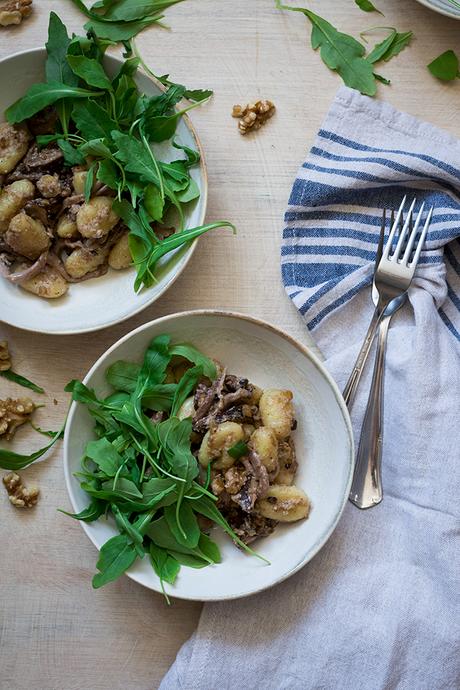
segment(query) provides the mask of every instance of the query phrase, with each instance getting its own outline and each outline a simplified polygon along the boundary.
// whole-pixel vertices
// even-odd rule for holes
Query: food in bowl
[[[291,433],[295,425],[291,391],[270,389],[263,391],[245,379],[228,373],[222,364],[214,361],[189,344],[172,344],[169,335],[159,335],[150,342],[142,363],[115,361],[106,371],[106,378],[114,392],[102,399],[80,382],[74,381],[67,387],[75,401],[85,404],[95,420],[95,439],[87,442],[78,479],[91,500],[85,510],[71,516],[89,523],[110,513],[120,533],[102,545],[92,586],[97,588],[115,579],[129,568],[137,558],[149,557],[154,570],[162,581],[173,583],[182,565],[199,568],[221,561],[219,549],[208,533],[212,525],[219,525],[241,549],[257,556],[247,544],[273,531],[278,522],[289,522],[308,518],[311,504],[304,492],[292,485],[297,467]]]
[[[200,191],[189,171],[199,162],[199,153],[175,140],[176,127],[182,115],[198,103],[191,104],[178,112],[175,105],[185,96],[186,88],[172,83],[162,95],[148,97],[140,92],[133,77],[140,62],[137,58],[127,58],[113,79],[104,70],[104,48],[95,36],[68,38],[66,29],[56,14],[51,12],[47,45],[46,82],[33,84],[23,97],[6,109],[7,122],[0,127],[0,271],[7,280],[41,297],[52,299],[62,297],[72,283],[101,276],[110,269],[119,270],[132,266],[136,267],[135,291],[155,283],[155,268],[160,258],[209,230],[230,223],[217,223],[184,229],[184,208],[198,199]],[[163,153],[153,147],[167,141],[180,158],[167,162]]]

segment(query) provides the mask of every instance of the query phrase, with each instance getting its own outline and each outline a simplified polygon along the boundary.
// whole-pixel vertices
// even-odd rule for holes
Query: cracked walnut
[[[236,105],[233,107],[232,116],[240,119],[238,126],[240,132],[243,136],[248,133],[248,131],[260,129],[266,122],[269,119],[274,115],[276,107],[270,100],[263,99],[247,105],[246,106]]]
[[[29,508],[33,506],[37,503],[39,495],[39,489],[35,487],[29,488],[25,487],[20,476],[13,472],[11,472],[3,476],[3,482],[8,494],[10,502],[17,508]]]
[[[0,400],[0,437],[4,437],[8,441],[12,439],[18,427],[29,421],[30,418],[35,409],[35,405],[30,398],[26,398],[14,399],[8,398],[4,400]]]
[[[0,26],[4,27],[12,25],[17,25],[21,23],[22,19],[28,17],[32,11],[32,0],[6,0],[1,2],[0,3]]]

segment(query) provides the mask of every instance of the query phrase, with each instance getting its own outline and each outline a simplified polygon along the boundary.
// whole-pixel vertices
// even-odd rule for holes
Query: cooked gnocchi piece
[[[50,242],[50,238],[43,223],[39,220],[33,218],[22,212],[13,217],[10,222],[8,229],[5,235],[5,239],[9,246],[16,252],[22,256],[32,259],[38,258],[49,246]]]
[[[292,402],[293,395],[291,391],[275,389],[268,389],[263,392],[259,402],[260,413],[263,425],[272,429],[279,440],[286,438],[290,435],[294,421],[294,412]]]
[[[262,426],[255,430],[250,439],[249,445],[253,448],[260,458],[261,461],[269,473],[276,473],[278,470],[278,441],[274,431],[269,427]]]
[[[44,298],[49,299],[55,299],[64,295],[68,289],[68,283],[54,268],[47,266],[45,270],[22,282],[20,286],[27,291]]]
[[[295,486],[273,485],[269,488],[264,498],[259,499],[254,509],[264,517],[281,522],[292,522],[307,518],[310,511],[310,502],[306,494],[300,489]]]
[[[113,198],[106,196],[95,196],[86,203],[82,205],[77,214],[76,220],[78,230],[83,237],[97,239],[105,236],[113,229],[118,222],[119,218],[112,208]]]
[[[34,184],[28,180],[18,180],[5,187],[3,190],[0,190],[0,235],[6,232],[8,228],[10,220],[23,208],[27,201],[33,198],[35,191]]]
[[[124,233],[119,239],[112,248],[109,254],[108,259],[109,266],[114,269],[118,270],[126,268],[132,264],[132,259],[129,247],[128,236],[129,238],[129,233]]]
[[[243,427],[239,424],[232,422],[225,422],[208,431],[204,437],[199,450],[198,459],[201,465],[206,468],[211,461],[213,461],[213,469],[227,469],[234,464],[235,458],[229,455],[228,450],[238,442],[243,441],[245,437]]]
[[[74,249],[64,262],[64,265],[67,272],[72,278],[80,278],[95,270],[105,262],[107,255],[107,251],[104,247],[91,250],[87,248],[80,248]]]
[[[4,123],[0,125],[0,174],[5,174],[11,171],[22,158],[26,154],[31,136],[25,125],[12,125]]]

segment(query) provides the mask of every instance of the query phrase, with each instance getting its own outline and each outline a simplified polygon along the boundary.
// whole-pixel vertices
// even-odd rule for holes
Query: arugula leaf
[[[62,438],[64,434],[63,429],[62,429],[58,432],[54,430],[45,430],[37,426],[30,420],[29,421],[30,424],[34,430],[42,435],[46,436],[50,438],[55,438],[56,434],[60,434],[59,438]]]
[[[163,582],[165,581],[173,585],[180,570],[180,565],[176,558],[160,547],[159,547],[152,542],[150,545],[150,558],[152,566],[154,570],[160,579],[162,589],[168,603],[169,605],[169,600],[164,589]]]
[[[158,384],[147,388],[142,396],[142,405],[149,410],[162,411],[169,411],[172,407],[177,388],[177,384]]]
[[[75,514],[70,513],[59,508],[58,511],[68,516],[81,521],[88,522],[92,522],[96,520],[105,513],[106,507],[105,502],[98,499],[93,498],[90,502],[88,506],[79,513]]]
[[[365,50],[364,46],[351,36],[340,32],[328,22],[308,9],[293,7],[282,4],[280,0],[275,0],[276,8],[301,12],[310,20],[312,27],[311,42],[314,50],[319,48],[321,57],[325,64],[331,69],[338,72],[347,86],[354,88],[367,95],[372,96],[376,94],[376,84],[371,64],[364,58]]]
[[[362,11],[367,12],[377,12],[380,14],[382,14],[373,4],[370,0],[355,0],[355,3]]]
[[[23,97],[19,99],[8,108],[5,112],[7,120],[12,124],[19,123],[35,114],[44,108],[63,98],[82,98],[95,97],[100,95],[104,92],[97,92],[71,86],[55,81],[51,81],[47,83],[37,83],[32,85]]]
[[[130,21],[143,18],[147,16],[153,15],[183,1],[184,0],[122,0],[124,1],[112,4],[103,16],[105,21]]]
[[[173,356],[177,356],[182,357],[198,366],[202,367],[203,371],[203,375],[214,381],[217,376],[217,370],[214,361],[204,355],[191,344],[181,343],[172,346],[169,353]]]
[[[57,143],[64,155],[64,160],[66,165],[70,166],[77,165],[81,165],[85,163],[85,158],[79,150],[75,149],[69,141],[62,139],[58,139]]]
[[[118,42],[128,41],[149,26],[161,20],[164,16],[156,15],[148,16],[138,20],[127,22],[122,21],[116,22],[110,22],[104,21],[102,17],[98,19],[91,18],[84,26],[86,31],[93,31],[98,38],[107,39],[111,41]],[[76,2],[76,0],[71,1]]]
[[[37,393],[41,394],[45,393],[44,389],[35,384],[26,378],[16,373],[11,370],[0,371],[0,376],[9,380],[23,387],[30,389]]]
[[[55,81],[73,86],[78,86],[78,78],[71,69],[67,61],[67,52],[70,41],[66,28],[58,16],[52,11],[49,18],[48,37],[48,42],[46,43],[47,57],[45,68],[46,78],[48,82]]]
[[[145,188],[144,199],[144,205],[149,215],[153,221],[161,221],[163,217],[165,202],[160,190],[156,185],[150,184]]]
[[[118,186],[118,170],[116,165],[109,159],[104,160],[99,162],[98,168],[96,176],[99,181],[106,185],[110,188],[116,190]]]
[[[195,548],[198,544],[201,532],[198,523],[191,506],[191,502],[187,500],[183,500],[180,504],[167,506],[164,509],[164,515],[171,532],[178,543],[191,549]]]
[[[112,131],[117,129],[116,123],[109,115],[105,109],[91,99],[84,102],[76,103],[73,108],[72,113],[72,117],[77,127],[81,132],[85,139],[90,140],[104,139],[106,137],[110,137]]]
[[[114,389],[130,393],[134,392],[141,369],[140,365],[132,362],[128,362],[121,360],[115,362],[106,370],[105,375],[107,381]]]
[[[88,203],[91,197],[94,181],[94,175],[96,163],[92,163],[89,168],[86,175],[85,179],[84,188],[84,192],[85,202]]]
[[[63,427],[59,430],[49,444],[28,455],[23,455],[4,449],[0,449],[0,467],[7,470],[17,471],[23,469],[44,455],[60,438],[65,425],[64,423]]]
[[[103,472],[108,476],[111,477],[115,476],[124,463],[122,456],[117,451],[113,445],[104,437],[96,441],[92,441],[88,443],[85,449],[85,455],[93,461],[99,468]]]
[[[190,437],[192,430],[192,422],[191,418],[186,418],[182,420],[172,417],[157,425],[156,429],[161,446],[162,445],[164,456],[168,461],[172,471],[189,485],[194,478],[198,475],[198,467],[197,462],[190,449]]]
[[[88,84],[94,87],[108,90],[112,90],[112,84],[105,72],[101,64],[97,60],[88,58],[84,56],[80,56],[68,55],[67,62],[74,73]]]
[[[94,575],[92,582],[93,588],[98,588],[116,579],[128,569],[133,564],[137,557],[137,552],[134,544],[130,542],[129,537],[125,534],[120,534],[110,539],[102,546],[96,566],[100,572]]]
[[[396,37],[397,33],[395,29],[392,29],[391,33],[381,42],[375,45],[372,51],[368,54],[367,59],[369,62],[373,64],[383,59],[385,55],[388,51],[392,45]]]
[[[459,69],[459,58],[453,50],[447,50],[431,62],[427,67],[433,76],[444,81],[452,81],[460,76]]]
[[[388,62],[392,58],[399,54],[404,48],[408,46],[413,36],[413,32],[410,31],[400,33],[396,32],[396,35],[394,39],[387,52],[383,57],[384,62]]]
[[[129,520],[127,514],[123,513],[116,504],[111,504],[111,510],[114,516],[116,524],[120,531],[120,533],[125,533],[134,544],[141,549],[136,549],[139,556],[143,557],[144,553],[143,546],[143,536],[139,531]]]
[[[176,416],[185,401],[195,389],[199,381],[203,375],[203,368],[200,366],[196,366],[187,370],[176,387],[173,401],[171,409],[171,416]]]

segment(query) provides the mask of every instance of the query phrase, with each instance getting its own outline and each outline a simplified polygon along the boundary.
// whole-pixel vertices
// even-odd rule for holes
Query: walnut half
[[[5,400],[0,400],[0,437],[4,437],[8,442],[14,435],[17,428],[28,421],[35,409],[35,405],[30,398],[13,399],[9,398]]]
[[[233,107],[232,116],[236,118],[240,118],[238,125],[239,130],[242,135],[246,135],[248,131],[260,129],[266,122],[269,119],[274,115],[276,109],[274,104],[270,100],[263,99],[247,105],[246,106],[236,105]]]
[[[13,472],[11,472],[3,476],[3,482],[8,494],[10,502],[17,508],[29,508],[33,506],[37,503],[39,495],[39,491],[37,487],[26,488],[23,484],[20,475]]]
[[[6,27],[12,25],[17,25],[21,23],[22,19],[28,17],[32,11],[32,0],[7,0],[0,3],[0,26]]]
[[[8,342],[5,340],[0,341],[0,372],[9,370],[11,367],[11,359],[8,346]]]

